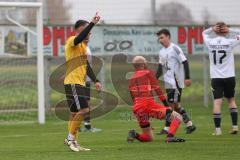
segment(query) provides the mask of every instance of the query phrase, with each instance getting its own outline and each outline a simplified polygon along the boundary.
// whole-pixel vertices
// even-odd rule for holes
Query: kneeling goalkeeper
[[[134,115],[135,115],[142,130],[142,133],[138,133],[134,130],[130,130],[127,140],[128,142],[132,142],[136,139],[142,142],[148,142],[153,140],[153,134],[152,129],[150,125],[149,118],[153,118],[161,120],[165,118],[166,120],[171,122],[170,128],[165,142],[185,142],[185,140],[181,138],[174,137],[175,134],[181,123],[182,119],[181,115],[171,109],[168,105],[165,97],[159,85],[154,73],[151,70],[147,69],[147,62],[145,58],[141,56],[136,56],[133,60],[133,65],[135,69],[135,72],[130,79],[129,90],[134,103],[133,110]],[[164,106],[159,104],[154,101],[153,91],[157,93],[158,98],[163,102]]]

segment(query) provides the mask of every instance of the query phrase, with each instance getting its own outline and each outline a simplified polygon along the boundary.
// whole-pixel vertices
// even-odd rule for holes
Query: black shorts
[[[91,82],[87,81],[85,85],[86,85],[86,97],[89,102],[90,99],[90,94]]]
[[[66,97],[68,104],[69,107],[71,112],[77,112],[81,109],[87,108],[89,107],[88,102],[88,97],[86,95],[86,87],[83,86],[78,84],[66,84],[68,85],[64,85],[65,89]]]
[[[212,92],[213,94],[214,99],[224,98],[223,97],[223,96],[227,98],[233,98],[235,94],[235,90],[236,82],[235,77],[231,77],[229,78],[215,78],[211,79]]]
[[[175,103],[175,104],[179,102],[181,102],[181,100],[182,88],[178,88],[176,89],[166,89],[167,95],[167,99],[169,103]]]

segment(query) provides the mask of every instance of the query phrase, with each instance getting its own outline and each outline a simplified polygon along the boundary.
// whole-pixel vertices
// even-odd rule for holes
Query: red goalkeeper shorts
[[[146,128],[150,126],[149,118],[153,118],[161,120],[165,118],[166,114],[166,110],[171,108],[169,108],[155,102],[153,98],[139,98],[135,100],[133,108],[133,112],[136,117],[141,128]]]

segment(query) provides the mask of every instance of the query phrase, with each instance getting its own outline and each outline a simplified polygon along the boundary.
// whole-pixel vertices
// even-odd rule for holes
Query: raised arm
[[[94,25],[98,23],[100,19],[100,15],[99,17],[98,13],[96,13],[92,20],[86,28],[74,39],[74,44],[75,46],[82,42],[88,35],[93,27],[94,27]]]
[[[232,34],[240,35],[240,29],[233,28],[229,28],[229,33],[234,33]]]
[[[94,26],[95,25],[92,21],[78,36],[74,39],[74,46],[78,45],[79,44],[87,37],[91,30]]]
[[[208,41],[209,42],[211,38],[210,37],[210,33],[214,32],[213,31],[213,28],[211,27],[207,29],[202,32],[203,39],[206,45],[208,45]]]
[[[226,27],[226,31],[228,28],[228,32],[231,34],[234,34],[234,36],[235,37],[231,38],[228,39],[232,48],[233,48],[240,43],[240,30],[239,29],[235,29]]]

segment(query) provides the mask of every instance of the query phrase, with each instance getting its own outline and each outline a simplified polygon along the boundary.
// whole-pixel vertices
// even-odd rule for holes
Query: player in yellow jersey
[[[84,118],[84,115],[89,112],[88,99],[86,95],[86,89],[85,85],[86,81],[86,75],[95,83],[96,90],[101,90],[101,83],[97,79],[92,69],[87,60],[87,45],[84,41],[89,38],[90,32],[94,25],[98,23],[100,19],[100,17],[97,12],[90,23],[86,21],[82,20],[78,20],[75,24],[74,29],[75,27],[75,36],[70,37],[66,42],[65,47],[66,69],[66,73],[64,81],[65,90],[66,96],[70,110],[70,115],[68,125],[68,135],[65,140],[65,144],[73,151],[88,151],[91,149],[83,148],[78,144],[77,139],[78,130]]]

